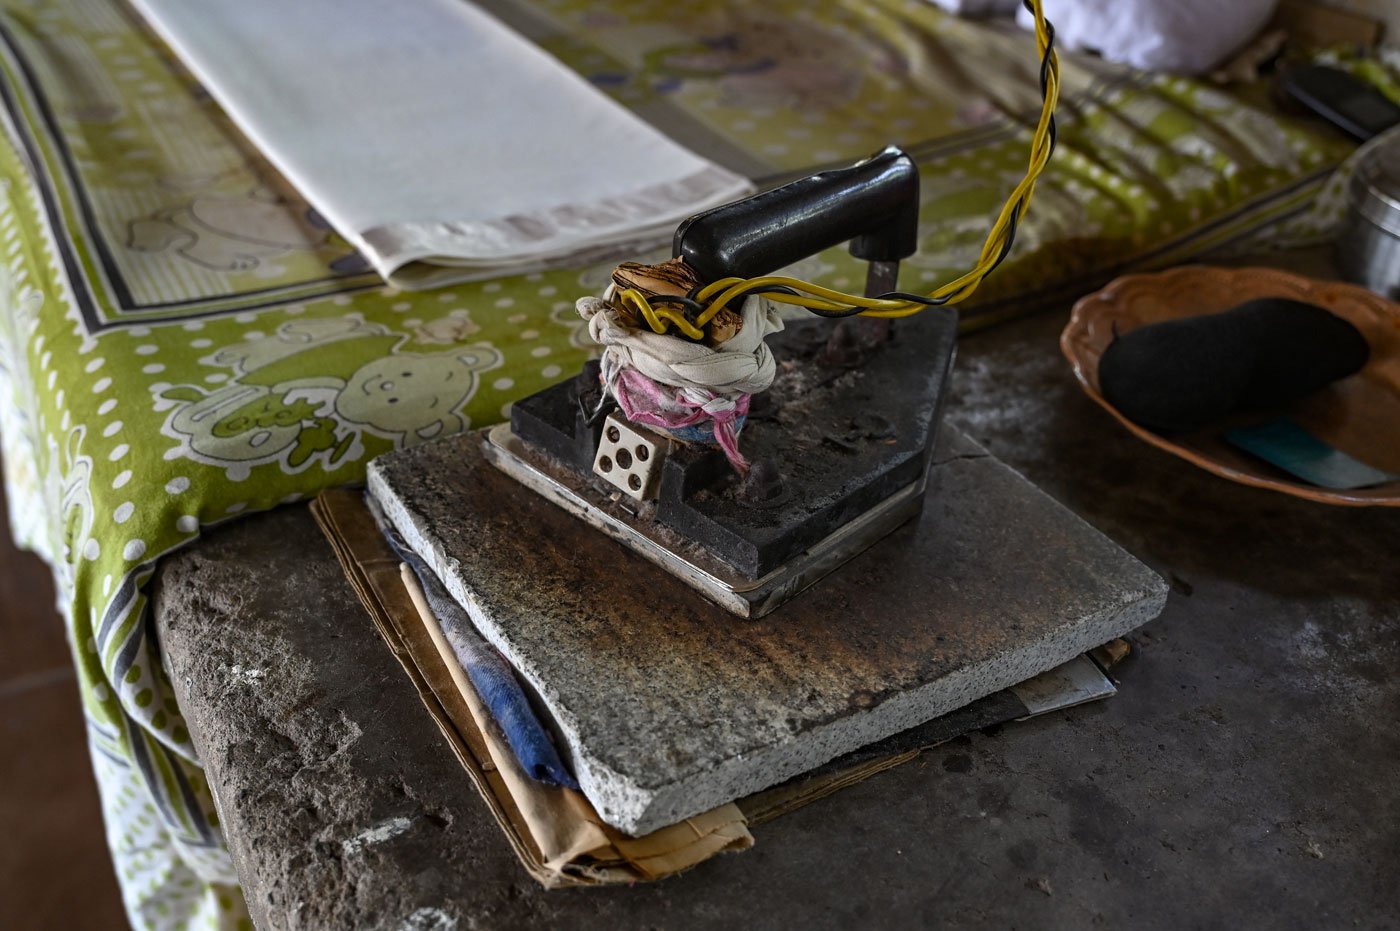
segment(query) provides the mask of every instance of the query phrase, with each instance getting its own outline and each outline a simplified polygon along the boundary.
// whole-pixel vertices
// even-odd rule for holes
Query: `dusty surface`
[[[929,478],[936,489],[919,519],[912,520],[777,611],[759,620],[738,618],[703,600],[689,587],[487,464],[478,434],[469,434],[384,456],[371,466],[369,487],[414,550],[423,555],[485,636],[508,658],[552,712],[586,795],[606,821],[630,833],[643,834],[757,791],[1026,679],[1140,626],[1160,611],[1167,590],[1164,580],[952,429]]]
[[[1400,927],[1394,880],[1400,849],[1400,513],[1329,508],[1227,483],[1137,442],[1076,390],[1054,344],[1065,316],[1052,313],[971,337],[961,347],[949,417],[996,454],[1174,582],[1167,610],[1136,637],[1137,653],[1116,671],[1122,692],[1110,701],[973,736],[757,829],[757,847],[661,884],[624,889],[544,893],[520,868],[353,596],[308,515],[299,509],[239,522],[167,563],[160,581],[158,624],[196,743],[204,756],[254,914],[268,928],[724,927],[1248,928]]]

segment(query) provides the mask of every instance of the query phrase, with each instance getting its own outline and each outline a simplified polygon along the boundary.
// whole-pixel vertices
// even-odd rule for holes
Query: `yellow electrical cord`
[[[655,308],[640,291],[634,288],[619,290],[615,295],[615,299],[625,308],[629,308],[639,313],[654,332],[661,334],[668,332],[668,323],[677,327],[686,337],[698,341],[704,337],[704,331],[691,322],[682,314],[669,307]]]
[[[933,291],[923,300],[873,298],[849,294],[785,276],[764,276],[750,279],[726,278],[709,283],[692,296],[705,307],[692,321],[674,307],[656,307],[637,289],[623,289],[614,296],[626,307],[638,312],[653,331],[664,335],[672,325],[691,340],[703,339],[705,326],[733,300],[761,288],[772,301],[803,307],[819,313],[843,315],[856,312],[865,317],[902,318],[921,312],[929,306],[955,304],[969,297],[1009,249],[1015,226],[1029,206],[1037,181],[1047,164],[1054,147],[1054,115],[1059,93],[1059,60],[1053,48],[1053,28],[1044,17],[1041,0],[1023,0],[1034,17],[1036,43],[1040,61],[1043,107],[1032,139],[1027,173],[1007,198],[984,243],[978,262],[970,271]]]

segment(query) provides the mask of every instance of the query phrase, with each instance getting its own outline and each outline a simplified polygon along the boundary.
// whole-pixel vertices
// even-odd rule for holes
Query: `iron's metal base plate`
[[[633,509],[636,503],[618,494],[605,495],[573,469],[551,465],[541,457],[532,457],[527,446],[503,423],[485,433],[481,443],[486,460],[512,478],[675,576],[727,610],[742,617],[755,618],[763,616],[836,569],[921,511],[927,475],[921,477],[761,578],[752,580]]]

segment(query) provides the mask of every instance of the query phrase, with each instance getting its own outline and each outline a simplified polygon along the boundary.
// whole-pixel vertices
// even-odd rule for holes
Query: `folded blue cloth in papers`
[[[465,610],[446,590],[430,567],[410,548],[400,534],[385,519],[376,502],[367,495],[369,506],[391,547],[403,562],[411,568],[418,580],[425,597],[454,653],[499,728],[522,770],[536,781],[578,790],[580,786],[561,758],[548,731],[541,722],[513,670],[501,654],[477,632]]]

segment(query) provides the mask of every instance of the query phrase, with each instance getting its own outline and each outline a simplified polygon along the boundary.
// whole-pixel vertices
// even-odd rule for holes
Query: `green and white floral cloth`
[[[6,131],[0,145],[0,430],[15,536],[53,565],[74,654],[114,862],[136,927],[245,927],[247,918],[205,781],[146,623],[143,587],[160,557],[196,539],[202,527],[361,480],[368,459],[392,449],[498,420],[511,400],[573,373],[591,352],[573,299],[602,288],[611,264],[415,293],[391,291],[262,161],[121,0],[0,0],[0,87]],[[907,145],[924,167],[923,249],[904,269],[903,288],[927,288],[972,262],[996,207],[1022,173],[1029,122],[1037,111],[1034,50],[1025,35],[947,17],[919,0],[817,6],[801,1],[630,0],[492,0],[492,12],[688,147],[763,182],[856,158],[893,141]],[[1266,230],[1303,211],[1350,146],[1333,135],[1199,83],[1066,61],[1058,149],[1010,259],[987,286],[982,313],[1012,313],[1053,294],[1085,290],[1121,268],[1163,263]],[[858,287],[862,271],[837,250],[804,262],[796,273],[835,287]]]

